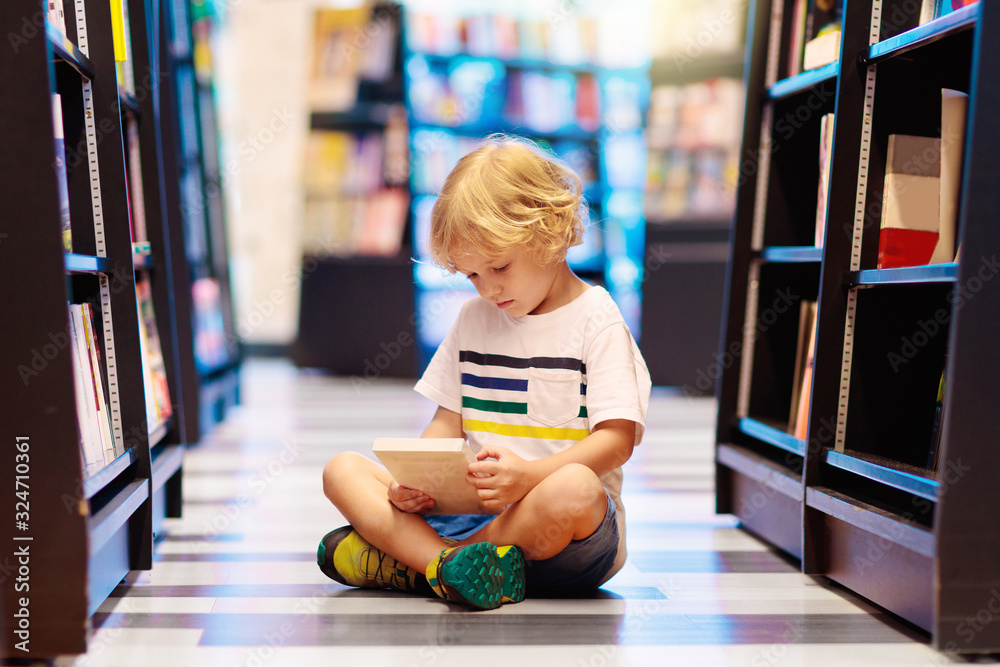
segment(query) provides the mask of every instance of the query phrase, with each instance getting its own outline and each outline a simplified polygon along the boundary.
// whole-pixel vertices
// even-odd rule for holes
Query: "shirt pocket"
[[[581,408],[581,374],[577,371],[562,369],[545,369],[531,368],[529,374],[527,394],[528,416],[536,422],[550,426],[562,424],[578,416]]]

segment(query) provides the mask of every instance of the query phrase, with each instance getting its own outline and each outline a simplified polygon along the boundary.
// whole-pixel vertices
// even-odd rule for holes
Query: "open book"
[[[422,491],[434,499],[437,503],[427,514],[492,514],[481,506],[476,490],[466,479],[469,464],[477,460],[467,441],[462,438],[379,438],[374,440],[373,451],[400,485]]]

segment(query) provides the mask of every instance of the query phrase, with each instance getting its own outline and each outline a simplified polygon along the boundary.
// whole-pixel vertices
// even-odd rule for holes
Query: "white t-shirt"
[[[461,414],[465,434],[475,452],[485,445],[502,446],[530,461],[565,450],[588,435],[598,423],[615,418],[636,422],[636,445],[642,440],[651,387],[650,377],[643,358],[615,303],[603,287],[591,287],[575,300],[549,313],[514,317],[476,296],[465,303],[454,325],[414,389],[446,409]],[[623,475],[619,467],[600,478],[616,505],[620,538],[618,554],[612,574],[625,562],[625,513],[620,496]]]

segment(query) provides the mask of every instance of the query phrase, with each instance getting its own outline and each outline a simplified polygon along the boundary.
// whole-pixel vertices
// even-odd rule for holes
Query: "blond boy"
[[[342,453],[328,462],[323,475],[325,493],[351,524],[326,535],[317,553],[321,569],[341,583],[428,592],[480,609],[522,600],[526,592],[549,590],[572,592],[595,589],[622,568],[626,553],[621,469],[642,437],[650,388],[649,374],[632,336],[607,291],[578,279],[566,262],[567,249],[581,242],[583,209],[580,179],[557,160],[526,141],[495,135],[459,162],[447,179],[432,213],[431,249],[436,264],[468,276],[480,296],[469,300],[415,388],[439,406],[422,437],[465,437],[478,454],[466,477],[491,515],[451,517],[423,516],[435,504],[431,491],[401,487],[376,463],[356,453]]]

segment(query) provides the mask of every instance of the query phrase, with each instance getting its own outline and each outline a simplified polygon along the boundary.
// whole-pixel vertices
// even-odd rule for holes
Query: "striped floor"
[[[599,593],[579,599],[531,599],[490,612],[467,612],[443,602],[384,591],[348,589],[326,578],[314,564],[315,547],[321,535],[344,522],[320,491],[320,470],[333,453],[349,449],[367,451],[374,437],[417,435],[434,410],[403,381],[380,379],[367,382],[300,373],[282,362],[252,362],[245,367],[243,404],[226,423],[188,453],[185,464],[183,519],[168,521],[152,571],[132,574],[96,613],[89,654],[59,661],[58,665],[195,667],[202,665],[237,667],[329,665],[418,666],[566,665],[592,667],[611,665],[810,665],[940,665],[953,661],[929,648],[924,636],[844,591],[800,574],[794,564],[738,529],[732,517],[713,514],[712,471],[713,401],[687,399],[656,389],[651,406],[646,439],[627,465],[623,498],[628,510],[629,562]]]

